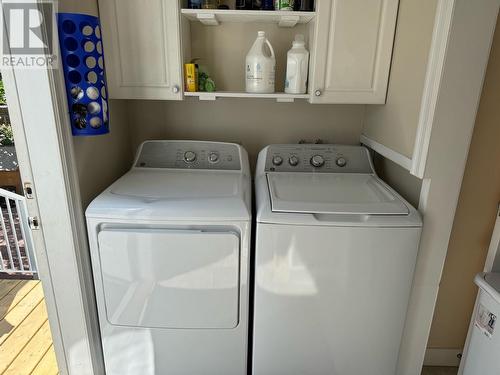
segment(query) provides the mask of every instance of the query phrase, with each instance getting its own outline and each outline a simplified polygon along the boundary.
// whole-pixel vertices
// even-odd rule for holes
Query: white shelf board
[[[181,9],[182,16],[192,21],[198,21],[206,25],[210,25],[214,26],[224,22],[239,23],[276,23],[282,27],[292,27],[299,23],[308,23],[316,16],[315,12],[278,11],[241,10],[206,9]]]
[[[184,92],[184,96],[189,97],[197,97],[201,100],[208,100],[206,101],[215,100],[218,98],[251,98],[270,99],[274,99],[280,102],[292,102],[296,99],[309,99],[311,95],[307,94],[291,94],[276,92],[278,93],[260,94],[256,93],[236,92],[220,91],[222,92]]]

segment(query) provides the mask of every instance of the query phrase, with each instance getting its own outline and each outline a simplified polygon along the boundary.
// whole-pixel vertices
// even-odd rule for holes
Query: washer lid
[[[409,215],[409,210],[405,203],[401,200],[384,184],[373,174],[341,174],[289,173],[268,173],[267,175],[273,212],[304,213],[386,215]]]
[[[500,304],[500,273],[493,272],[489,273],[481,273],[477,274],[474,280],[476,284],[484,291],[490,295],[496,302]]]
[[[500,293],[500,273],[486,273],[484,277],[485,281],[491,286],[499,293]]]

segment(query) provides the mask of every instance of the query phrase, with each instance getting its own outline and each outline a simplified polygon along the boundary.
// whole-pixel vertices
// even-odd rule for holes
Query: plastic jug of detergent
[[[275,54],[271,44],[266,38],[264,31],[258,31],[258,36],[246,57],[245,71],[246,73],[246,92],[253,93],[274,93],[275,89],[275,77],[276,63]]]
[[[307,87],[308,66],[309,60],[309,53],[305,47],[304,35],[298,34],[293,42],[292,47],[287,54],[287,66],[286,71],[285,92],[292,94],[302,94],[306,93]]]

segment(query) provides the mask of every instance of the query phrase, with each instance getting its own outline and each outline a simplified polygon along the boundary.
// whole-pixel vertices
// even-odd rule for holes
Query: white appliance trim
[[[439,0],[437,6],[434,27],[429,55],[424,87],[421,102],[418,124],[410,170],[410,173],[419,178],[423,178],[427,159],[427,157],[437,103],[441,87],[442,75],[443,77],[445,59],[455,5],[455,1],[443,0]]]
[[[381,155],[399,165],[407,170],[411,170],[412,160],[406,156],[397,152],[382,144],[377,142],[370,138],[362,134],[360,137],[360,142],[365,145],[372,149]]]

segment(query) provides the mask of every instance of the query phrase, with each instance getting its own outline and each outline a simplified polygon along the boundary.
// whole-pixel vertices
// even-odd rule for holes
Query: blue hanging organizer
[[[58,13],[58,27],[62,64],[64,73],[72,132],[74,136],[84,136],[97,135],[109,133],[109,121],[108,100],[100,22],[98,17],[83,14],[65,13]]]

